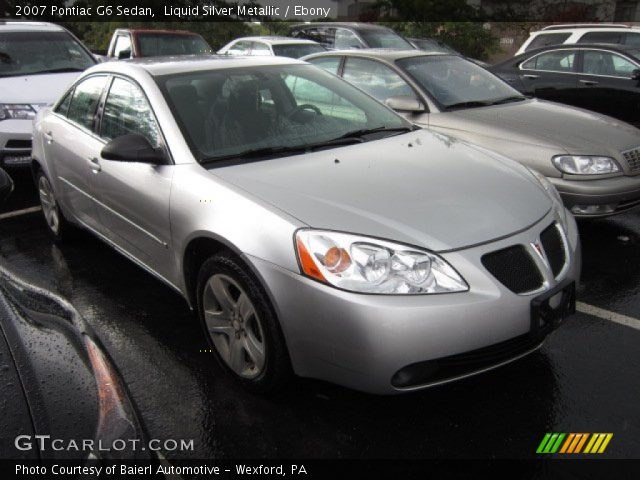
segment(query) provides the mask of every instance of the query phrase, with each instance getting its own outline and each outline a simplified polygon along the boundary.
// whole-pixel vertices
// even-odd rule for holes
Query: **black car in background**
[[[488,68],[523,93],[552,101],[564,103],[608,115],[640,127],[640,47],[602,44],[581,44],[577,45],[555,45],[528,51]]]
[[[342,50],[351,49],[374,48],[413,49],[414,47],[411,43],[391,29],[384,26],[364,23],[332,22],[315,22],[307,24],[301,24],[293,26],[289,29],[288,36],[296,38],[302,38],[316,41],[329,50],[338,49]]]
[[[71,304],[57,295],[32,283],[18,275],[0,257],[0,392],[0,459],[57,459],[153,459],[150,451],[142,449],[148,438],[122,378],[103,346],[91,328]],[[0,169],[0,203],[6,199],[13,189],[13,184],[7,173]],[[72,444],[81,445],[83,441],[92,441],[92,446],[74,448]],[[37,436],[49,436],[40,440]]]

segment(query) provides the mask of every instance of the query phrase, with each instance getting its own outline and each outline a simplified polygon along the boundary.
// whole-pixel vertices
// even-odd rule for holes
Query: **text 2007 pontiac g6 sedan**
[[[35,171],[45,217],[54,237],[65,238],[72,224],[84,227],[180,292],[198,312],[204,329],[221,364],[247,387],[262,391],[278,387],[292,372],[375,393],[397,393],[451,381],[507,363],[538,348],[548,333],[573,311],[580,266],[578,233],[574,222],[545,178],[504,157],[445,136],[418,129],[359,90],[328,73],[296,60],[272,58],[209,58],[142,60],[102,64],[88,70],[51,110],[39,113],[34,130]]]

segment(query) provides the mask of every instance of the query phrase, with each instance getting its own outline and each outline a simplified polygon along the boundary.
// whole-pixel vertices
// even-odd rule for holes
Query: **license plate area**
[[[535,298],[531,302],[531,328],[530,332],[532,336],[540,340],[563,323],[568,316],[574,314],[576,309],[575,281],[567,280],[541,295]]]

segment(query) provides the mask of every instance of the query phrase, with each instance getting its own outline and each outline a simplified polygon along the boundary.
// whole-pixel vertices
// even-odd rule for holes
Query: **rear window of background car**
[[[526,47],[525,51],[550,45],[561,44],[570,37],[570,33],[542,33],[534,37],[530,44]]]

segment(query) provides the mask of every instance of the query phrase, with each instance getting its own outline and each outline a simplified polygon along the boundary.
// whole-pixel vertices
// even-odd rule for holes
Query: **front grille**
[[[391,383],[395,388],[407,388],[451,379],[482,370],[502,363],[519,356],[537,347],[549,332],[545,332],[541,335],[536,337],[525,334],[503,342],[464,353],[438,359],[408,365],[397,372],[392,378]]]
[[[557,277],[560,273],[565,265],[566,259],[564,244],[563,239],[555,223],[544,230],[541,234],[540,239],[550,266],[554,276]]]
[[[543,285],[543,278],[534,261],[523,245],[516,245],[505,249],[485,254],[482,258],[482,263],[492,275],[506,287],[515,293],[519,294],[536,290]]]
[[[621,153],[627,162],[630,171],[635,172],[640,171],[640,147],[632,149]]]
[[[30,149],[32,148],[32,144],[31,140],[8,140],[5,146],[5,148],[10,149]]]

